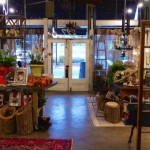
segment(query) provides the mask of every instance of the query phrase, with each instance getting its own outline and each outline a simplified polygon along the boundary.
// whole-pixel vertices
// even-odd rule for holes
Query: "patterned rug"
[[[87,101],[90,114],[91,119],[94,126],[97,127],[125,127],[124,123],[121,121],[119,122],[121,123],[118,123],[114,124],[109,122],[105,120],[104,116],[104,112],[102,111],[98,111],[97,115],[96,116],[97,108],[97,104],[95,100],[95,97],[91,96],[92,97],[87,97]]]
[[[0,150],[72,150],[72,140],[70,139],[34,139],[12,138],[0,138]]]

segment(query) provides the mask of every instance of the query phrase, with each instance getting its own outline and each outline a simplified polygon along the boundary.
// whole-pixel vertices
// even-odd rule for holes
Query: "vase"
[[[36,77],[41,77],[42,71],[44,65],[32,64],[34,65],[30,64],[29,66],[31,69],[31,73]]]

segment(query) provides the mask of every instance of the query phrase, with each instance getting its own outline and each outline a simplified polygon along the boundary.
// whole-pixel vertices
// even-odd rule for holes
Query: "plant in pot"
[[[111,66],[109,66],[107,77],[108,85],[110,89],[113,85],[114,76],[117,71],[125,70],[126,68],[124,64],[122,63],[124,62],[122,62],[118,60],[119,61],[115,61]]]
[[[42,69],[44,64],[44,60],[46,57],[52,55],[49,53],[44,53],[45,49],[46,48],[42,47],[42,41],[41,37],[40,37],[35,45],[35,46],[31,52],[30,54],[29,52],[29,56],[31,60],[29,64],[29,65],[31,69],[31,73],[36,77],[40,77],[42,72]]]
[[[7,49],[7,50],[3,52],[4,51],[0,50],[0,84],[7,84],[7,80],[5,78],[6,75],[12,71],[14,66],[15,66],[17,62],[16,60],[16,56],[12,55],[11,56],[11,51]]]

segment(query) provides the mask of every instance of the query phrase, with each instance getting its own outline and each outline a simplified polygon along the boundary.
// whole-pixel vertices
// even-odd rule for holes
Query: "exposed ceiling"
[[[24,8],[26,11],[26,17],[29,18],[45,18],[46,16],[46,12],[53,14],[53,17],[59,19],[86,19],[87,14],[86,10],[87,6],[86,4],[93,4],[95,5],[96,19],[103,20],[118,19],[122,19],[123,12],[124,6],[124,0],[7,0],[9,1],[9,5],[11,5],[16,8],[16,13],[23,14],[25,13]],[[133,12],[131,16],[131,19],[133,19],[135,14],[136,5],[138,0],[126,0],[127,6],[127,7],[131,7],[133,10]],[[54,7],[52,7],[52,1],[54,1]],[[48,9],[45,8],[47,7]]]
[[[122,17],[124,6],[124,0],[53,0],[55,1],[54,6],[54,17],[60,19],[86,19],[87,14],[86,13],[86,4],[95,4],[96,19],[121,19]],[[45,5],[47,5],[46,1],[40,0],[26,0],[27,3],[27,17],[36,17],[43,18],[45,15]],[[133,7],[133,13],[131,17],[133,18],[137,2],[137,0],[126,0],[127,6],[128,7],[129,5],[132,9]],[[32,5],[28,5],[29,4],[34,4]],[[42,2],[40,3],[37,2]]]

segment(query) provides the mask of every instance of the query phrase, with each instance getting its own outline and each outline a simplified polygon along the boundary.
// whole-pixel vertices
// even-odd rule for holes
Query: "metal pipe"
[[[26,19],[26,0],[24,0],[24,16]]]

